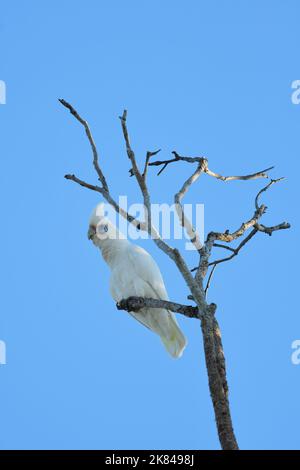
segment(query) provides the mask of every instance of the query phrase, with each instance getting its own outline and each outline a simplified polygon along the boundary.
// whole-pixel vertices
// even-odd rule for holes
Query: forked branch
[[[220,174],[210,170],[207,165],[204,171],[208,175],[223,181],[244,180],[254,180],[260,178],[268,178],[268,171],[274,169],[274,166],[265,169],[251,174],[236,176],[224,176]],[[150,163],[149,166],[162,166],[161,170],[158,173],[159,176],[166,168],[170,164],[176,162],[181,161],[189,163],[200,163],[206,160],[205,157],[193,157],[181,156],[175,151],[173,151],[174,158],[166,160],[155,161]]]

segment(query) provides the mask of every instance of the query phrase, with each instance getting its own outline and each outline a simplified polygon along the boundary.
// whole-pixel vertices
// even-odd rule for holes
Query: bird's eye
[[[107,232],[108,232],[108,225],[106,224],[99,224],[97,228],[98,235],[99,234],[103,234]]]

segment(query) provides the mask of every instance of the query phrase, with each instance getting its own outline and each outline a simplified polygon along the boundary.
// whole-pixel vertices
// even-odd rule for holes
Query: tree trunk
[[[232,423],[228,398],[228,386],[226,376],[226,372],[225,361],[220,331],[218,323],[214,315],[214,310],[208,307],[201,320],[201,326],[203,337],[206,364],[208,375],[210,393],[213,405],[220,443],[223,450],[239,450],[235,436]]]

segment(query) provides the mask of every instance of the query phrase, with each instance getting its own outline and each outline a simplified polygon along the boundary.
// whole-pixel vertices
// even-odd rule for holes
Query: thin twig
[[[256,225],[255,223],[255,229],[256,227],[258,231],[263,232],[270,236],[271,236],[274,231],[289,229],[291,226],[290,224],[286,222],[283,222],[279,224],[274,226],[268,227],[262,224],[257,223]]]
[[[143,179],[137,165],[135,155],[133,150],[131,146],[128,132],[126,123],[127,115],[127,110],[124,110],[122,116],[119,117],[121,122],[123,134],[126,145],[126,149],[129,160],[130,159],[132,166],[132,171],[136,178],[140,187],[142,188],[143,186]]]
[[[262,193],[268,190],[272,185],[277,183],[283,180],[285,178],[283,177],[276,179],[271,179],[271,181],[263,188],[259,191],[255,199],[255,206],[257,210],[259,207],[259,206],[258,202],[260,197]]]
[[[194,162],[200,163],[205,158],[203,157],[183,157],[179,155],[176,151],[171,151],[175,158],[171,159],[164,160],[158,161],[156,161],[149,163],[149,166],[162,166],[162,169],[158,172],[157,176],[159,176],[165,169],[168,165],[174,162],[180,161],[184,161],[190,163],[196,163]]]
[[[255,227],[248,235],[238,246],[234,251],[232,255],[228,257],[217,260],[214,261],[209,263],[208,266],[213,266],[215,267],[216,265],[230,260],[236,256],[237,256],[240,251],[246,244],[246,243],[250,241],[258,231],[257,227],[256,229]]]
[[[235,252],[235,249],[226,245],[221,244],[217,243],[215,243],[214,242],[213,247],[217,247],[225,249],[230,251]]]
[[[161,149],[157,149],[159,150],[153,152],[147,151],[145,161],[144,170],[142,174],[144,181],[146,181],[147,174],[149,163],[151,157],[156,155],[157,154],[161,151]]]
[[[210,287],[211,282],[216,266],[215,264],[212,268],[210,273],[209,276],[205,289],[205,297],[207,297],[207,293]]]
[[[255,198],[255,212],[252,218],[246,222],[241,225],[236,231],[231,233],[228,231],[222,233],[220,232],[211,232],[208,237],[218,240],[226,242],[230,242],[238,238],[244,234],[246,230],[252,227],[256,227],[257,231],[263,231],[267,233],[271,233],[276,230],[290,227],[290,225],[285,222],[276,226],[269,228],[259,224],[258,222],[261,217],[266,211],[267,207],[263,204],[261,205],[257,204],[262,193],[266,191],[274,184],[282,180],[284,178],[279,178],[277,179],[273,179],[263,188],[258,192]],[[214,241],[213,245],[216,245]]]

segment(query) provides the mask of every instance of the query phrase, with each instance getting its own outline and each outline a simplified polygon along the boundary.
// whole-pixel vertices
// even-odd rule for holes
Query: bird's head
[[[105,215],[104,204],[100,202],[93,211],[90,218],[89,225],[88,233],[87,235],[89,240],[91,240],[97,246],[101,247],[104,241],[109,239],[112,240],[123,238],[120,233],[117,229],[112,223]]]
[[[100,202],[93,211],[90,218],[89,223],[89,227],[87,235],[89,240],[93,240],[93,239],[97,232],[97,227],[100,222],[103,221],[104,217],[104,204]]]

